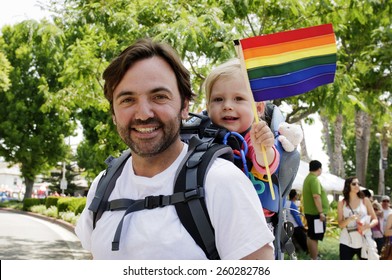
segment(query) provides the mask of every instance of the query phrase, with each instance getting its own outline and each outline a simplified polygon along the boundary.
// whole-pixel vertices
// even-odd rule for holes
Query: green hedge
[[[63,212],[72,212],[76,215],[80,214],[83,210],[86,204],[86,197],[49,197],[40,199],[36,198],[26,198],[23,202],[23,211],[30,211],[31,206],[38,205],[45,205],[48,210],[52,206],[56,206],[58,210],[58,213]]]
[[[31,206],[38,205],[45,205],[46,198],[25,198],[23,202],[23,210],[25,211],[29,211]]]
[[[86,198],[84,197],[62,197],[58,199],[57,204],[58,212],[66,212],[68,211],[76,213],[78,211],[79,205],[84,204],[85,206],[86,202]]]
[[[57,208],[57,204],[60,197],[52,196],[50,196],[46,198],[46,202],[45,205],[48,210],[51,206],[56,206]]]
[[[78,206],[75,211],[75,215],[77,215],[81,213],[82,213],[83,209],[85,208],[86,202],[86,198],[82,199],[84,200],[81,200],[80,204]]]

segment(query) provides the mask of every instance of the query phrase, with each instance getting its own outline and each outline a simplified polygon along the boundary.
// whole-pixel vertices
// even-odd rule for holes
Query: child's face
[[[217,125],[222,126],[231,131],[241,133],[247,130],[252,125],[254,118],[252,107],[252,98],[249,93],[247,93],[245,81],[243,80],[241,76],[226,76],[224,77],[220,77],[214,84],[211,90],[209,102],[207,106],[208,113],[213,123]]]

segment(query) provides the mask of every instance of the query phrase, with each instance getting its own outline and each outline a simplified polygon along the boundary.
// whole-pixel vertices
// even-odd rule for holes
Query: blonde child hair
[[[241,70],[241,66],[239,58],[233,58],[219,65],[212,70],[203,83],[202,87],[205,93],[207,107],[210,102],[210,100],[212,89],[216,81],[223,77],[228,77],[236,75],[242,75]],[[257,111],[260,119],[264,119],[264,114],[265,102],[263,101],[261,102],[256,102]]]
[[[238,58],[234,58],[223,63],[213,69],[210,73],[205,80],[203,84],[203,88],[206,96],[206,103],[208,104],[210,103],[210,99],[212,88],[216,81],[222,77],[224,76],[241,75],[241,67],[240,62]]]

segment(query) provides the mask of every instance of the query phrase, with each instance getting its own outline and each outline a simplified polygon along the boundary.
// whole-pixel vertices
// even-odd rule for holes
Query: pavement
[[[49,217],[35,213],[6,208],[0,208],[0,212],[5,213],[1,217],[3,223],[10,225],[1,229],[0,246],[2,249],[0,255],[3,260],[18,260],[22,259],[27,260],[65,260],[69,259],[78,260],[88,260],[92,259],[91,254],[82,248],[81,244],[74,231],[75,227],[71,224],[62,220]]]

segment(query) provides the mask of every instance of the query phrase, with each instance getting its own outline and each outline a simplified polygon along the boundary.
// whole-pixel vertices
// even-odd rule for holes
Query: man
[[[392,214],[392,210],[390,207],[390,197],[386,195],[383,195],[381,199],[381,203],[383,214],[383,220],[382,227],[381,227],[383,232],[385,232],[385,227],[387,223],[388,216],[391,214]]]
[[[193,96],[190,86],[190,76],[173,49],[166,44],[158,43],[146,39],[138,41],[126,49],[108,66],[103,75],[105,82],[104,93],[111,105],[113,121],[122,140],[130,147],[133,156],[127,161],[111,195],[110,200],[122,198],[139,199],[154,195],[169,195],[173,193],[173,186],[177,169],[187,153],[187,145],[182,142],[179,136],[181,121],[188,116],[189,103]],[[168,206],[134,212],[124,217],[121,235],[121,242],[118,251],[111,251],[111,245],[116,229],[125,211],[105,211],[93,231],[92,214],[87,208],[83,211],[76,227],[76,232],[84,248],[90,251],[95,259],[206,259],[206,255],[182,225],[173,206]],[[274,252],[272,242],[274,238],[267,226],[259,200],[252,184],[242,171],[229,161],[218,158],[213,163],[205,179],[205,198],[208,211],[215,233],[216,246],[221,259],[274,259]],[[93,182],[88,194],[86,206],[88,207],[94,196],[101,173]]]
[[[309,173],[305,179],[303,185],[303,203],[305,216],[308,227],[308,236],[307,243],[310,256],[313,260],[318,259],[318,240],[322,241],[323,239],[326,227],[326,215],[328,211],[329,205],[326,193],[317,177],[321,175],[322,171],[322,163],[316,160],[312,160],[309,164]],[[319,222],[322,222],[322,228],[318,229]]]

